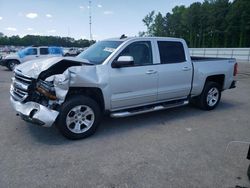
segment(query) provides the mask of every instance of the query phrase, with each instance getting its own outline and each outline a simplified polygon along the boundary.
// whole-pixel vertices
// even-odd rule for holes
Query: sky
[[[89,5],[88,0],[0,0],[0,32],[1,32],[8,36],[16,35],[23,36],[28,34],[37,35],[47,35],[67,37],[72,37],[76,39],[90,39],[89,24]],[[176,6],[184,5],[187,6],[194,2],[203,2],[203,0],[123,0],[92,0],[91,13],[92,11],[92,35],[94,40],[100,40],[112,37],[118,37],[125,33],[128,36],[134,36],[138,35],[139,31],[145,31],[146,28],[141,20],[152,10],[165,14],[170,11]]]

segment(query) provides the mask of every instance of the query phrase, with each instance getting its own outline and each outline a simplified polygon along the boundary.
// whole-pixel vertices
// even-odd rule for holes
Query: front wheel
[[[19,64],[18,61],[12,60],[9,61],[7,66],[10,71],[13,71],[18,64]]]
[[[216,108],[220,101],[221,97],[221,87],[218,83],[214,82],[207,82],[205,85],[203,90],[200,96],[194,99],[194,104],[195,104],[199,107],[204,110],[214,110],[212,109]]]
[[[101,113],[100,108],[96,102],[92,99],[88,97],[82,96],[74,96],[70,98],[62,105],[62,107],[60,113],[57,120],[56,124],[61,133],[67,138],[76,140],[77,139],[82,139],[92,135],[96,130],[100,122],[101,117]]]

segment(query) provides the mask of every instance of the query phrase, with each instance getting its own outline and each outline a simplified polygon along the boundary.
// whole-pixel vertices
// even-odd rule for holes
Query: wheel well
[[[207,77],[206,82],[210,81],[218,83],[221,87],[221,89],[223,89],[225,77],[225,75],[215,75]]]
[[[8,59],[7,62],[8,64],[10,61],[14,61],[18,63],[19,65],[20,63],[20,61],[16,59]]]
[[[100,106],[102,111],[106,110],[105,109],[103,94],[101,89],[99,88],[93,88],[77,87],[73,87],[71,88],[70,88],[66,97],[67,98],[73,95],[74,95],[78,94],[87,96],[91,98],[97,102]]]

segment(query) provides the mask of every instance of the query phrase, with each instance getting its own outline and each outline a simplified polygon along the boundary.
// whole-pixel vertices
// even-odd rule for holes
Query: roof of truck
[[[114,41],[126,41],[136,39],[156,39],[160,40],[158,39],[167,40],[171,40],[176,41],[174,40],[179,41],[184,39],[179,38],[167,37],[126,37],[124,38],[111,38],[104,40],[107,41],[111,41],[109,40]]]

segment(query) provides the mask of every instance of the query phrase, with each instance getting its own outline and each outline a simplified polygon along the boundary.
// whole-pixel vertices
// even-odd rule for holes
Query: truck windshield
[[[77,56],[79,58],[83,59],[87,59],[90,63],[95,64],[102,64],[111,54],[113,52],[122,44],[122,41],[101,41],[99,42],[98,42],[89,47],[89,48]]]

